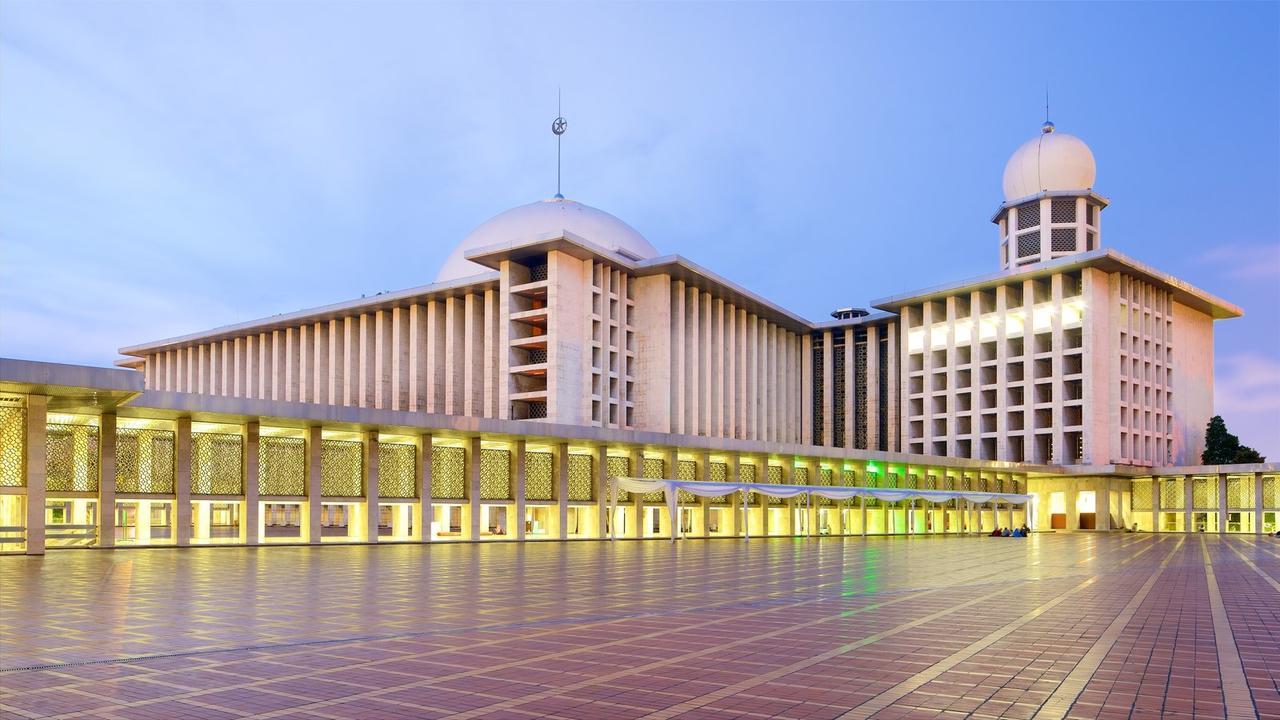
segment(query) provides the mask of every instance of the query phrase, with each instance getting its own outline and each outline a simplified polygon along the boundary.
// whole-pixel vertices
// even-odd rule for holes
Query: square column
[[[696,528],[699,536],[705,538],[710,537],[709,527],[710,509],[710,498],[698,496],[698,500],[701,516],[701,528]],[[704,482],[708,479],[710,456],[709,452],[704,451],[696,454],[695,459],[695,480]]]
[[[561,443],[556,446],[553,496],[557,504],[557,533],[560,540],[567,539],[568,502],[569,454],[569,444]]]
[[[663,452],[663,473],[664,479],[676,479],[678,470],[678,453],[674,447]],[[677,492],[676,517],[668,517],[670,533],[672,537],[681,537],[682,535],[679,515],[681,510]],[[669,506],[664,503],[664,508]]]
[[[468,535],[466,539],[474,541],[481,539],[480,487],[481,483],[481,438],[477,436],[467,440],[466,445],[465,471],[466,475],[466,496],[468,501],[469,515],[467,519]]]
[[[322,537],[321,512],[322,490],[322,427],[314,426],[307,429],[306,445],[307,451],[307,477],[306,481],[307,509],[306,542],[320,544]]]
[[[1151,480],[1152,490],[1152,532],[1160,532],[1161,498],[1161,492],[1160,479],[1153,476]]]
[[[523,541],[526,537],[526,522],[527,456],[526,442],[523,438],[513,442],[514,466],[513,489],[515,508],[514,524],[516,540]]]
[[[245,424],[243,431],[244,435],[244,451],[243,490],[245,506],[241,530],[242,540],[248,545],[257,545],[260,541],[260,508],[259,499],[260,477],[260,424],[256,420]]]
[[[644,538],[644,518],[642,497],[640,493],[631,493],[630,498],[632,510],[634,538],[639,539]],[[631,477],[639,478],[643,476],[642,468],[644,460],[643,452],[639,449],[631,450],[630,464]]]
[[[608,476],[607,465],[608,461],[607,446],[601,446],[596,449],[594,456],[594,469],[592,481],[593,489],[593,497],[597,511],[597,531],[595,537],[600,538],[608,538]]]
[[[1227,514],[1228,510],[1227,491],[1228,476],[1225,474],[1219,474],[1217,488],[1217,502],[1218,514],[1217,531],[1220,535],[1226,533]],[[1261,513],[1255,513],[1256,520],[1255,525],[1261,523]]]
[[[116,413],[105,413],[100,416],[99,435],[98,521],[98,547],[113,547],[115,538],[115,515],[117,418]]]
[[[1100,484],[1100,488],[1096,493],[1097,498],[1096,529],[1099,531],[1111,531],[1111,507],[1110,503],[1111,495],[1111,479],[1103,479]]]
[[[45,551],[45,506],[47,474],[47,441],[48,397],[40,395],[28,395],[27,400],[25,438],[26,524],[26,555],[42,555]]]
[[[175,464],[175,537],[177,546],[187,546],[191,544],[192,528],[191,483],[192,479],[191,464],[192,457],[191,444],[191,418],[183,417],[176,421]]]
[[[1184,533],[1190,533],[1193,531],[1193,522],[1194,476],[1183,476],[1182,480],[1183,484],[1183,495]]]
[[[1258,472],[1254,474],[1254,496],[1253,507],[1255,512],[1254,531],[1256,536],[1260,537],[1262,533],[1264,507],[1263,506],[1263,473]]]
[[[429,434],[422,434],[417,438],[415,460],[415,485],[416,495],[419,499],[417,513],[413,520],[414,526],[418,531],[419,540],[428,543],[431,539],[431,524],[434,519],[431,491],[433,437]]]
[[[379,477],[379,439],[377,431],[366,431],[363,438],[362,451],[364,455],[362,464],[364,476],[363,481],[365,495],[366,513],[365,541],[372,543],[378,543],[378,531],[380,514],[379,505],[380,498]]]

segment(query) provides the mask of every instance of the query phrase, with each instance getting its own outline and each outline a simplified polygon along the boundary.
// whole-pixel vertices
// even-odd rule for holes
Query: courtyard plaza
[[[846,538],[316,547],[151,549],[107,552],[85,550],[0,558],[0,716],[7,718],[197,719],[506,718],[1023,718],[1280,717],[1280,543],[1271,538],[1180,535],[1075,533],[1013,538]]]

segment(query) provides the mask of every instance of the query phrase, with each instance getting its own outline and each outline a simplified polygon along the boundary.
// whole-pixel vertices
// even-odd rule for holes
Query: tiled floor
[[[569,718],[1029,718],[1280,717],[1280,544],[1275,539],[1075,534],[1013,539],[969,538],[772,540],[352,547],[51,552],[43,558],[0,557],[0,717],[79,717],[136,720],[187,718]]]

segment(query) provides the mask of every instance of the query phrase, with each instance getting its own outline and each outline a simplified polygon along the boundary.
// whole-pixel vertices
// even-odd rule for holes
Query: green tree
[[[1201,462],[1206,465],[1265,463],[1265,457],[1252,448],[1241,445],[1238,437],[1229,432],[1222,417],[1215,415],[1208,423],[1205,436],[1205,449],[1202,453]]]

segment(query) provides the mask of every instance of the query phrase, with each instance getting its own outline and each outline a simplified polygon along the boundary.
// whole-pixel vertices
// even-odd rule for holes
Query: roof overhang
[[[1113,249],[1105,248],[1072,255],[1019,268],[880,299],[873,302],[872,307],[896,313],[903,307],[958,294],[997,287],[1015,280],[1033,279],[1087,267],[1093,267],[1109,272],[1122,272],[1140,277],[1146,281],[1171,292],[1177,302],[1217,319],[1241,317],[1244,313],[1239,307],[1176,278],[1133,259]]]
[[[49,397],[49,410],[61,412],[100,412],[118,407],[141,394],[144,388],[144,379],[142,374],[132,370],[0,358],[0,392],[43,395]]]

